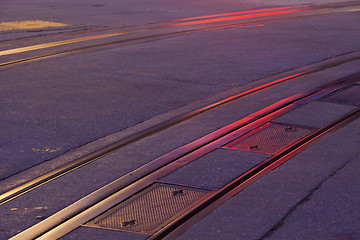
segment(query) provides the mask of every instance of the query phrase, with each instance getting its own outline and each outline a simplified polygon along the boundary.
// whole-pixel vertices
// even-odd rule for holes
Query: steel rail
[[[246,187],[293,157],[313,144],[321,138],[337,130],[356,119],[360,117],[360,108],[357,109],[308,135],[289,146],[280,153],[263,162],[226,185],[186,212],[162,229],[148,238],[149,240],[174,239],[180,235],[215,209],[234,196]]]
[[[42,36],[37,36],[23,39],[11,40],[0,41],[0,47],[16,43],[27,42],[31,40],[47,39],[54,38],[61,36],[67,36],[83,34],[100,32],[123,29],[136,28],[153,25],[160,24],[167,24],[179,22],[188,22],[192,20],[199,19],[208,19],[227,16],[240,15],[249,15],[247,14],[266,12],[283,10],[290,9],[298,9],[304,6],[293,6],[291,7],[289,6],[287,7],[269,8],[254,10],[235,12],[220,14],[202,16],[186,18],[170,20],[165,20],[146,23],[142,24],[132,25],[126,25],[110,27],[104,27],[96,29],[82,29],[74,32],[58,33]]]
[[[90,46],[74,48],[69,50],[64,50],[53,53],[46,54],[0,63],[0,67],[3,67],[26,62],[44,59],[85,50],[119,44],[143,40],[152,39],[193,32],[212,30],[222,28],[227,28],[255,24],[292,19],[328,14],[344,12],[345,11],[337,11],[339,12],[322,13],[300,16],[286,17],[272,18],[274,19],[259,20],[236,23],[219,24],[213,26],[193,28],[191,29],[169,32],[161,34],[156,34],[140,37],[114,41],[106,43],[90,45]],[[226,17],[223,19],[202,20],[191,22],[174,23],[169,25],[152,27],[122,32],[103,34],[92,36],[84,37],[76,39],[72,39],[50,43],[48,43],[8,50],[0,51],[0,55],[7,55],[22,52],[30,51],[52,47],[59,46],[104,38],[118,36],[134,33],[150,31],[166,28],[180,27],[203,24],[215,23],[223,21],[230,21],[232,17]],[[335,9],[344,7],[327,7],[320,8],[322,7],[315,8],[286,10],[290,13],[302,12],[314,10]],[[258,17],[262,14],[253,14]],[[245,18],[241,16],[237,18],[239,19]],[[360,12],[360,9],[355,10]],[[284,13],[276,13],[279,14],[286,14]],[[267,15],[272,16],[271,14],[267,14]],[[357,4],[353,5],[357,7]]]
[[[78,201],[41,222],[11,238],[12,240],[21,239],[31,239],[39,237],[38,239],[55,239],[62,236],[105,211],[125,199],[153,183],[155,181],[196,159],[217,148],[285,113],[293,110],[307,103],[330,93],[337,91],[350,85],[359,80],[360,73],[339,79],[323,85],[295,95],[278,102],[245,118],[227,126],[193,142],[171,152],[124,176]]]
[[[19,59],[7,62],[0,63],[0,67],[4,67],[22,63],[44,59],[77,52],[89,50],[93,49],[106,47],[114,45],[122,44],[140,41],[156,39],[156,38],[173,36],[181,34],[194,32],[212,30],[222,28],[235,27],[245,25],[262,23],[266,21],[250,21],[252,22],[241,23],[221,24],[213,26],[207,27],[196,28],[185,30],[176,31],[159,34],[154,34],[147,36],[138,37],[126,39],[118,40],[110,42],[98,44],[94,44],[89,46],[79,47],[60,51],[53,53],[44,54],[26,58]],[[283,20],[281,19],[276,19],[270,21]],[[142,31],[134,31],[131,33],[140,32]],[[115,35],[120,37],[120,34]],[[269,21],[271,20],[266,20]]]
[[[212,18],[204,20],[197,20],[185,22],[178,23],[174,23],[169,25],[159,26],[152,27],[121,32],[108,33],[96,35],[77,38],[59,41],[47,43],[40,44],[29,46],[0,51],[0,56],[4,56],[19,53],[43,49],[70,44],[77,43],[106,38],[128,34],[146,31],[150,31],[159,29],[186,26],[198,25],[208,23],[215,23],[250,18],[254,18],[268,16],[278,15],[313,10],[311,9],[293,9],[295,10],[290,10],[274,12],[264,13],[254,13],[247,15],[233,16],[229,16],[218,18]]]
[[[88,164],[121,148],[127,145],[142,139],[160,131],[162,131],[170,127],[189,119],[242,98],[247,96],[264,90],[282,83],[290,81],[300,77],[321,71],[360,59],[360,55],[358,56],[350,57],[343,60],[330,63],[282,78],[276,80],[226,98],[175,117],[120,140],[77,159],[36,178],[18,186],[4,193],[0,194],[0,205],[1,205],[46,183]]]
[[[60,33],[56,33],[49,35],[41,36],[37,36],[28,38],[13,40],[8,40],[0,41],[0,47],[3,46],[21,42],[29,42],[29,40],[38,39],[44,39],[55,38],[59,36],[67,36],[83,34],[89,33],[102,32],[112,30],[141,27],[144,26],[149,26],[159,24],[186,22],[202,19],[213,19],[237,15],[244,16],[258,13],[285,10],[301,10],[305,9],[305,11],[342,8],[358,6],[359,5],[358,1],[351,1],[353,2],[337,3],[322,4],[310,5],[298,5],[281,7],[252,10],[236,12],[217,14],[200,16],[196,17],[192,17],[170,20],[163,20],[146,23],[143,24],[108,27],[104,27],[95,29],[92,29],[90,25],[90,29],[84,29],[76,30],[73,32]],[[74,30],[74,28],[68,28],[65,30]]]
[[[360,59],[360,55],[330,63],[295,74],[285,77],[276,80],[232,96],[226,98],[203,107],[191,111],[168,120],[120,140],[116,142],[75,160],[32,180],[0,195],[0,205],[5,203],[31,190],[40,186],[45,183],[53,180],[65,174],[75,170],[94,161],[99,158],[109,154],[129,144],[175,125],[201,114],[239,99],[285,82],[310,74],[325,70],[346,63]]]
[[[19,53],[43,49],[70,44],[77,43],[106,38],[128,34],[146,31],[150,31],[159,29],[198,25],[204,24],[224,22],[245,19],[274,16],[279,15],[283,15],[291,13],[303,12],[322,9],[324,8],[316,8],[308,7],[306,8],[282,9],[277,11],[261,12],[257,12],[257,11],[242,15],[237,13],[224,14],[214,15],[212,17],[199,19],[193,18],[192,20],[184,21],[179,22],[166,25],[150,27],[120,32],[107,33],[64,40],[52,42],[17,48],[5,50],[0,51],[0,56],[4,56]]]
[[[67,50],[58,51],[58,52],[40,55],[11,61],[2,63],[0,63],[0,68],[17,64],[40,60],[68,54],[83,51],[104,47],[121,44],[136,42],[138,41],[151,40],[162,37],[169,37],[175,35],[194,32],[213,30],[218,29],[235,27],[270,22],[285,20],[300,18],[311,16],[315,16],[324,15],[328,13],[323,13],[321,14],[315,14],[303,16],[290,17],[271,19],[258,21],[254,21],[242,23],[238,23],[222,24],[209,27],[197,28],[187,30],[177,31],[166,33],[140,37],[128,39],[114,41],[106,43],[98,44],[82,47],[75,48]]]

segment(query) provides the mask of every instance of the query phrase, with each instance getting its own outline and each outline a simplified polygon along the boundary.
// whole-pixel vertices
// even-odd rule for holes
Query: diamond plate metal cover
[[[249,133],[242,136],[223,146],[225,148],[247,151],[266,154],[273,155],[287,146],[293,143],[312,132],[315,130],[314,128],[299,126],[283,124],[272,123],[268,123],[254,130]]]
[[[360,106],[360,86],[358,85],[354,85],[342,91],[329,96],[321,100],[324,102],[335,103],[339,104],[343,104],[356,106]]]
[[[127,231],[148,234],[153,234],[159,229],[179,214],[191,206],[211,193],[211,190],[160,183],[155,183],[153,185],[123,202],[86,224],[88,226],[117,230]]]

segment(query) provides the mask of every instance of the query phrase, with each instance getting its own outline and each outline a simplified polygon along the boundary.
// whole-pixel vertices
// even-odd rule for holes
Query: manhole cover
[[[147,234],[153,234],[164,225],[186,209],[212,192],[211,190],[167,184],[154,183],[153,185],[123,202],[86,224],[88,226],[102,228],[135,232]]]
[[[307,135],[315,130],[314,128],[299,126],[292,125],[271,123],[268,123],[263,126],[258,128],[247,134],[238,138],[227,144],[222,147],[226,148],[247,151],[266,154],[272,155],[279,151],[290,144],[298,140]]]

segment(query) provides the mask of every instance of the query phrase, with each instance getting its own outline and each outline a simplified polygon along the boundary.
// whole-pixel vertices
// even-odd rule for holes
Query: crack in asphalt
[[[276,231],[286,224],[285,223],[285,222],[289,216],[305,203],[311,200],[312,195],[323,186],[324,182],[325,183],[340,171],[344,168],[352,161],[356,159],[360,156],[360,153],[357,153],[346,161],[338,168],[322,181],[314,188],[301,200],[288,211],[273,227],[257,240],[264,240],[269,237]]]

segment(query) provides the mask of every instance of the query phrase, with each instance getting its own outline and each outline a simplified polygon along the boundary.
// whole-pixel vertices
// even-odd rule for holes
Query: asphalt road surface
[[[4,179],[77,148],[160,115],[233,88],[279,73],[354,51],[359,50],[359,13],[355,11],[334,12],[325,14],[311,14],[305,17],[302,13],[289,18],[257,22],[257,16],[251,15],[246,17],[243,24],[238,26],[166,35],[172,28],[157,32],[151,29],[150,34],[166,34],[157,37],[87,49],[43,59],[0,67],[0,112],[0,152],[1,160],[0,179]],[[20,30],[0,31],[0,51],[78,38],[92,31],[115,26],[114,32],[120,32],[131,25],[138,29],[144,29],[147,23],[213,15],[207,18],[215,18],[214,14],[255,11],[252,13],[265,12],[273,14],[283,8],[294,9],[294,5],[324,4],[337,1],[243,1],[188,1],[174,2],[153,0],[149,1],[83,1],[0,1],[0,22],[35,20],[55,22],[70,25],[66,27]],[[58,51],[53,47],[0,56],[2,63]],[[70,45],[77,47],[87,46],[88,42]],[[59,51],[68,50],[63,46],[58,46]],[[95,40],[89,45],[99,43]]]

